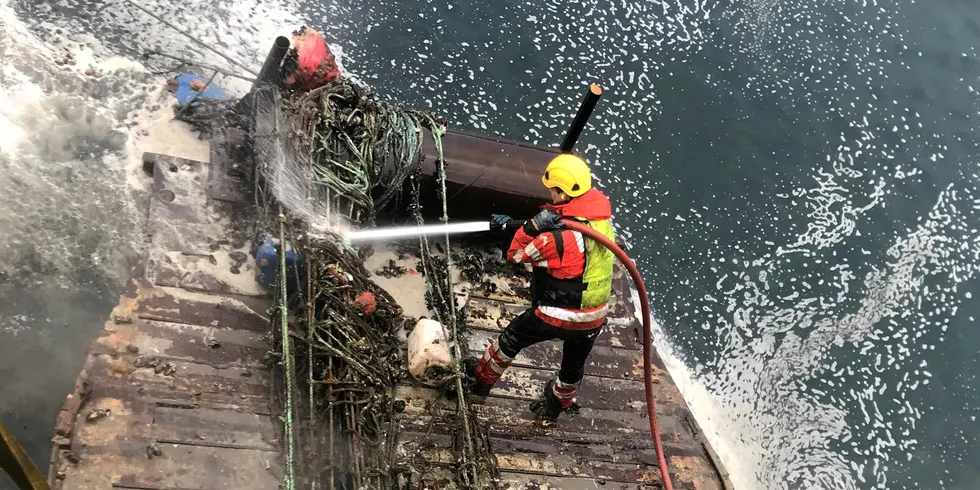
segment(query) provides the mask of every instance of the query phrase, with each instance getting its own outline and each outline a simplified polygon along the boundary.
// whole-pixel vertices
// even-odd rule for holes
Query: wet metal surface
[[[528,218],[537,212],[541,203],[549,198],[549,191],[540,184],[540,177],[549,161],[557,154],[557,150],[501,141],[494,138],[451,130],[443,137],[443,148],[446,161],[448,203],[453,220],[483,219],[493,212]],[[425,136],[423,145],[424,159],[422,165],[423,184],[429,191],[435,191],[437,171],[436,162],[437,156],[430,137]],[[420,203],[433,209],[442,209],[435,192],[423,192]]]
[[[237,183],[223,182],[225,174],[204,163],[151,154],[145,155],[145,169],[153,175],[153,193],[149,213],[146,257],[88,355],[83,369],[58,418],[49,479],[56,489],[277,489],[282,477],[276,428],[269,406],[267,298],[239,284],[238,277],[211,256],[231,253],[244,246],[230,225],[233,219],[226,209],[242,196],[232,191]]]
[[[600,336],[590,357],[578,399],[581,408],[577,414],[563,414],[556,424],[543,424],[529,411],[529,403],[540,398],[545,382],[555,376],[561,360],[561,344],[549,341],[529,348],[520,354],[483,403],[472,405],[472,410],[487,427],[498,464],[511,488],[600,488],[660,488],[660,476],[646,418],[639,332],[642,327],[635,317],[632,304],[623,304],[618,298],[629,297],[627,278],[616,280],[615,316]],[[726,481],[677,388],[657,357],[654,387],[662,438],[675,489],[726,489]],[[456,405],[437,391],[416,386],[409,381],[397,393],[407,403],[402,419],[404,451],[410,455],[420,441],[428,441],[422,452],[431,463],[451,466],[451,429],[445,422]],[[477,357],[507,324],[509,320],[528,307],[519,297],[496,292],[491,299],[471,291],[466,301],[469,352]]]
[[[282,471],[276,422],[270,408],[268,297],[254,289],[252,271],[227,262],[248,247],[233,225],[249,221],[240,176],[229,154],[213,144],[212,165],[148,154],[145,168],[154,177],[145,260],[91,350],[79,378],[58,419],[49,481],[58,489],[266,489],[279,487]],[[660,478],[645,416],[639,323],[629,301],[628,278],[620,274],[615,284],[614,317],[595,345],[579,397],[580,411],[547,425],[535,420],[528,407],[559,367],[561,352],[558,342],[543,343],[523,351],[488,399],[470,408],[487,428],[500,471],[502,488],[622,489],[659,488]],[[536,180],[523,175],[538,175],[552,153],[536,148],[503,146],[491,139],[454,133],[447,140],[446,149],[456,193],[473,181],[460,200],[480,203],[480,192],[501,192],[496,183],[530,182],[534,189],[508,187],[517,198],[493,200],[499,208],[532,209],[540,200]],[[659,358],[655,356],[657,413],[676,489],[726,489],[725,481],[683,400]],[[402,430],[398,451],[405,457],[417,453],[434,466],[430,477],[445,473],[444,482],[450,482],[453,456],[446,415],[456,410],[453,402],[438,392],[406,382],[396,390],[406,409],[398,415]],[[528,304],[516,294],[471,287],[456,292],[465,309],[468,332],[467,349],[475,356]],[[497,284],[521,284],[515,277],[496,277]],[[466,215],[465,205],[449,204]]]

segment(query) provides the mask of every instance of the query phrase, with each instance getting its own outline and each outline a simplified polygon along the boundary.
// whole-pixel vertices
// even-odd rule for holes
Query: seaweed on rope
[[[375,99],[370,90],[347,79],[296,95],[284,103],[284,112],[293,118],[290,127],[292,136],[296,139],[297,151],[307,156],[311,181],[314,186],[327,190],[334,200],[332,209],[344,216],[351,225],[372,225],[377,213],[392,207],[400,207],[403,188],[407,180],[420,169],[424,131],[441,131],[446,121],[429,112],[416,110]]]
[[[341,236],[312,222],[323,210],[354,226],[371,226],[380,213],[408,211],[419,225],[423,220],[418,203],[423,138],[427,131],[433,139],[439,160],[443,222],[449,218],[445,203],[445,167],[441,142],[446,122],[432,114],[375,99],[369,90],[344,79],[282,100],[277,94],[255,94],[274,123],[256,129],[253,137],[259,158],[254,178],[262,228],[280,237],[279,283],[274,321],[277,380],[273,389],[281,408],[287,461],[285,488],[360,489],[422,488],[428,485],[426,463],[420,459],[407,465],[396,461],[400,407],[394,396],[395,388],[406,372],[397,334],[408,320],[392,297],[370,280],[360,252],[344,244]],[[487,435],[466,402],[459,367],[463,342],[451,282],[452,255],[447,235],[445,257],[434,257],[425,238],[419,240],[427,303],[453,339],[455,413],[445,421],[452,429],[454,488],[469,489],[497,488],[498,474]],[[272,186],[282,176],[283,166],[290,166],[288,175],[301,179],[303,195],[284,206]],[[368,316],[355,298],[366,291],[374,295],[377,310]],[[284,244],[301,259],[290,263],[281,252]],[[296,210],[297,202],[312,209]],[[412,191],[407,201],[402,191]]]

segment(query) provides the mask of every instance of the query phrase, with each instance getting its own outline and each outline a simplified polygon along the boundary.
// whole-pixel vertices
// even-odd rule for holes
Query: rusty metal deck
[[[81,373],[58,418],[49,477],[55,489],[277,489],[282,477],[276,427],[270,411],[270,376],[265,361],[269,348],[266,292],[256,288],[246,241],[232,226],[242,221],[243,199],[240,182],[224,155],[212,155],[213,165],[147,153],[143,167],[154,179],[148,215],[146,255],[102,332],[90,350]]]
[[[545,382],[556,375],[561,360],[561,343],[545,342],[526,349],[515,360],[483,404],[474,405],[481,421],[487,426],[501,474],[502,488],[522,489],[557,488],[565,489],[660,488],[660,477],[645,410],[639,321],[633,315],[633,305],[620,299],[629,296],[629,279],[621,274],[615,283],[614,313],[591,354],[578,398],[581,408],[578,414],[563,414],[554,425],[538,422],[528,408],[532,401],[540,399]],[[655,357],[656,372],[655,389],[659,421],[674,488],[706,490],[730,488],[727,478],[659,357]],[[450,429],[438,420],[455,409],[455,402],[409,380],[397,390],[399,398],[407,402],[402,424],[405,455],[409,455],[421,448],[425,458],[437,466],[450,464]],[[512,318],[528,307],[528,303],[515,295],[472,289],[464,293],[468,344],[470,354],[478,357]]]
[[[275,489],[283,481],[278,426],[271,405],[272,379],[267,360],[271,345],[267,294],[254,283],[249,242],[237,226],[253,221],[240,179],[230,162],[240,159],[221,152],[238,146],[235,132],[212,144],[211,164],[151,154],[145,157],[145,169],[154,179],[148,217],[146,255],[90,353],[57,422],[49,479],[56,489],[151,489],[160,490]],[[547,427],[535,420],[527,407],[558,368],[561,356],[560,343],[543,343],[523,351],[487,400],[474,408],[488,432],[501,474],[501,489],[540,489],[659,488],[660,478],[645,416],[639,328],[632,304],[619,299],[629,297],[629,279],[620,273],[615,285],[614,315],[589,359],[579,399],[581,411]],[[729,488],[725,475],[658,356],[653,359],[659,369],[655,386],[659,420],[675,488],[707,490]],[[435,391],[405,380],[396,391],[404,402],[399,446],[404,456],[423,457],[450,482],[451,442],[444,415],[455,410],[453,402]],[[528,306],[518,295],[487,291],[471,285],[457,291],[466,308],[469,352],[477,356],[512,317]],[[496,161],[505,150],[446,155],[448,161],[484,158],[484,165],[498,165],[512,173],[543,164],[549,152],[526,147],[513,150],[530,160],[517,167]],[[422,294],[422,286],[391,292],[396,298]],[[518,209],[526,205],[526,196],[511,204]],[[483,146],[506,144],[482,139]]]

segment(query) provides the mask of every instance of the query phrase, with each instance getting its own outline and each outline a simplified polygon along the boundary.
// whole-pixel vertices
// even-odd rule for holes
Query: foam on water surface
[[[978,260],[975,155],[977,53],[974,47],[957,56],[944,52],[964,20],[977,14],[964,6],[921,7],[921,2],[864,2],[824,3],[760,0],[736,2],[533,2],[461,6],[425,0],[406,2],[325,2],[308,9],[325,15],[368,81],[384,94],[446,114],[454,126],[556,146],[588,83],[597,82],[607,90],[579,145],[616,203],[615,218],[646,278],[660,324],[658,347],[739,488],[915,488],[914,474],[960,439],[927,445],[923,422],[944,423],[923,390],[936,385],[930,368],[947,338],[947,328],[967,306],[970,293],[960,288],[975,278]],[[956,383],[960,393],[971,383]]]
[[[143,71],[111,70],[94,62],[91,45],[59,37],[47,38],[48,44],[41,41],[4,6],[2,10],[4,33],[0,40],[4,88],[0,95],[0,111],[4,127],[0,171],[0,247],[0,269],[10,273],[24,267],[70,273],[80,261],[97,268],[110,267],[120,249],[133,246],[139,217],[120,172],[126,165],[127,124],[132,124],[133,103],[146,98],[143,91],[150,89],[150,76]],[[34,49],[24,49],[22,45],[33,45]]]

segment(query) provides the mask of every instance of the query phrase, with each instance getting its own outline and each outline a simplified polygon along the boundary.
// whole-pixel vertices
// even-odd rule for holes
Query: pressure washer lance
[[[489,221],[478,221],[461,223],[395,227],[348,231],[345,236],[350,243],[370,241],[379,241],[410,237],[416,237],[433,235],[457,234],[482,232],[502,229],[499,225],[493,224]],[[519,220],[513,220],[506,225],[506,231],[514,231],[525,223]]]

